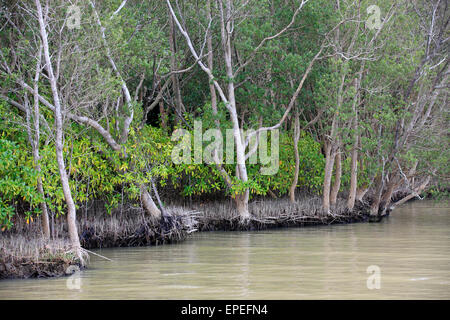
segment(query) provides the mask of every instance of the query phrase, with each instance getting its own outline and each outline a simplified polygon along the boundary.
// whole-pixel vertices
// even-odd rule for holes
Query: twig
[[[112,262],[113,260],[99,254],[93,252],[89,250],[82,248],[82,250],[95,255],[99,257],[107,260]]]

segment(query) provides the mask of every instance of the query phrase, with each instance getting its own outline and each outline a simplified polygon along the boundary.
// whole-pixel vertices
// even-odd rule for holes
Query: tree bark
[[[370,182],[359,187],[357,187],[356,192],[356,201],[363,201],[364,196],[366,195],[369,190],[370,186],[372,185],[375,178],[373,176]],[[359,166],[359,170],[360,172],[364,172],[364,160],[361,156],[358,164]]]
[[[159,220],[161,217],[161,211],[160,211],[151,197],[145,184],[140,185],[141,194],[141,198],[145,212],[153,218]]]
[[[388,207],[391,201],[392,195],[398,186],[397,180],[395,175],[393,174],[380,200],[380,204],[382,212],[386,212],[385,211]]]
[[[351,168],[350,187],[348,199],[347,204],[347,208],[350,212],[354,209],[355,201],[357,197],[357,187],[358,165],[357,163],[358,159],[358,151],[359,135],[356,134],[351,156]]]
[[[381,200],[382,192],[384,188],[384,180],[383,173],[380,173],[375,179],[376,183],[375,184],[375,192],[372,198],[372,203],[370,209],[370,215],[373,216],[378,216],[379,214],[379,209]]]
[[[245,151],[244,142],[241,133],[236,106],[235,95],[234,78],[232,58],[231,42],[232,26],[232,16],[231,11],[232,9],[231,0],[227,0],[226,15],[224,16],[222,6],[221,9],[221,27],[222,43],[223,47],[226,72],[228,79],[228,108],[233,126],[233,133],[236,146],[237,168],[237,172],[240,180],[244,183],[248,181],[247,170],[245,162]],[[249,190],[248,188],[236,199],[237,209],[242,221],[247,221],[251,217],[248,210]]]
[[[362,188],[358,188],[356,192],[356,200],[358,201],[362,201],[367,192],[368,192],[369,188],[365,187],[360,187]]]
[[[324,172],[323,196],[323,208],[325,212],[329,213],[330,211],[330,192],[332,173],[333,168],[335,159],[335,155],[332,151],[332,147],[330,143],[328,141],[325,145],[326,160]]]
[[[352,128],[353,132],[354,140],[353,146],[351,154],[351,169],[350,186],[348,199],[347,204],[347,210],[352,211],[355,204],[357,190],[358,160],[358,146],[359,142],[358,121],[358,114],[357,105],[360,100],[359,97],[359,87],[361,82],[362,74],[364,66],[364,61],[360,69],[359,78],[355,78],[355,95],[352,107],[354,115],[353,119]]]
[[[177,52],[176,44],[176,40],[175,29],[173,18],[169,10],[168,9],[169,28],[170,30],[169,39],[171,54],[170,63],[171,61],[171,69],[173,73],[171,75],[173,92],[174,96],[176,112],[176,122],[179,123],[182,121],[180,117],[185,111],[185,108],[182,99],[180,90],[178,74],[173,71],[177,70],[176,52]]]
[[[336,205],[337,201],[337,197],[340,187],[342,171],[341,164],[341,154],[339,149],[338,148],[335,158],[335,178],[330,194],[330,204],[332,205]]]
[[[31,116],[31,112],[27,96],[25,93],[25,107],[26,115],[27,129],[28,139],[32,149],[33,158],[35,170],[36,170],[38,174],[37,179],[37,189],[43,200],[39,205],[41,209],[41,218],[42,232],[45,239],[50,239],[50,231],[48,214],[47,207],[45,201],[45,195],[42,182],[40,161],[39,148],[39,110],[36,111],[37,106],[35,101],[33,121],[34,133],[35,131],[34,138],[31,132],[31,125],[30,120]]]
[[[41,39],[44,51],[44,56],[53,99],[55,108],[54,114],[55,118],[55,125],[56,129],[55,142],[56,154],[58,166],[63,192],[67,207],[67,218],[69,237],[71,242],[72,248],[75,252],[76,256],[80,259],[81,264],[85,264],[82,256],[76,223],[76,210],[69,184],[68,176],[65,167],[63,151],[63,125],[61,108],[59,95],[51,61],[50,56],[47,34],[40,0],[35,0],[40,28]]]
[[[208,30],[207,39],[207,48],[208,52],[207,59],[208,68],[212,71],[213,71],[213,53],[212,38],[212,34],[211,30]],[[217,116],[218,112],[217,105],[217,97],[215,88],[213,83],[210,80],[209,84],[211,99],[211,105],[213,114],[215,117]],[[212,15],[211,0],[207,0],[206,6],[207,14],[207,19],[210,20],[212,19]],[[220,123],[218,119],[216,118],[215,121],[217,127],[220,128]]]
[[[300,136],[300,129],[299,114],[297,109],[295,113],[294,128],[294,148],[295,162],[295,166],[294,177],[291,185],[289,191],[290,201],[291,203],[295,203],[295,191],[297,186],[299,173],[300,160],[299,155],[298,144]]]
[[[427,186],[430,180],[430,176],[427,176],[427,177],[421,185],[415,189],[412,193],[398,201],[393,204],[393,207],[396,207],[419,195],[419,193],[423,191]]]
[[[39,55],[37,64],[36,68],[36,72],[34,82],[34,123],[35,137],[33,145],[33,155],[35,162],[36,169],[38,173],[37,184],[37,188],[40,195],[45,199],[45,194],[43,188],[41,173],[40,158],[39,150],[40,136],[40,116],[38,94],[39,96],[38,88],[38,84],[40,72],[41,64],[42,46],[40,46]],[[42,230],[45,238],[48,239],[50,238],[50,232],[49,219],[47,207],[45,200],[40,203],[41,210]]]
[[[32,135],[31,130],[30,117],[31,119],[31,111],[26,92],[25,95],[25,107],[27,126],[27,131],[30,145],[31,145],[35,169],[38,173],[37,180],[37,189],[43,200],[40,204],[41,212],[40,217],[41,215],[42,232],[45,239],[50,239],[50,230],[48,213],[43,186],[41,174],[40,157],[39,151],[40,135],[40,117],[38,95],[38,83],[40,74],[42,50],[42,45],[41,45],[38,52],[35,76],[34,81],[34,89],[33,98],[34,96],[33,104],[33,120],[34,136]]]
[[[247,198],[245,194],[241,195],[237,195],[235,198],[235,201],[237,209],[238,212],[242,223],[247,223],[250,217],[248,207],[248,195]]]

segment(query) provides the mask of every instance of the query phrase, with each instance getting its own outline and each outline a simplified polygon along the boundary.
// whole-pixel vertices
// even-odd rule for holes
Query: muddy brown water
[[[253,232],[206,232],[193,235],[187,240],[178,244],[154,247],[100,249],[95,251],[110,258],[113,262],[104,261],[96,257],[91,258],[89,268],[70,277],[50,279],[14,280],[0,281],[0,299],[419,299],[450,299],[450,210],[448,202],[415,201],[395,210],[389,218],[380,223],[366,223],[283,229]],[[366,273],[369,266],[378,270],[376,274]],[[379,284],[379,288],[368,289],[368,276],[370,288]]]

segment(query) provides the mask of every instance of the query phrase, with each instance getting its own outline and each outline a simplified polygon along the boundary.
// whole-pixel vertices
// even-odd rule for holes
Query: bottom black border
[[[125,319],[175,319],[292,319],[334,317],[355,318],[362,319],[378,317],[382,319],[388,316],[392,316],[392,310],[400,312],[402,317],[413,315],[416,317],[422,314],[429,316],[441,310],[445,314],[450,304],[446,301],[388,300],[375,301],[361,300],[327,300],[323,301],[307,300],[303,301],[285,300],[141,300],[137,301],[109,300],[84,300],[80,301],[62,300],[30,300],[26,301],[10,300],[0,300],[0,307],[3,312],[9,309],[16,315],[35,317],[40,314],[44,316],[51,315],[63,318],[73,317],[79,319],[98,317],[100,319],[106,319],[110,317],[118,318],[123,314]],[[212,316],[210,310],[214,310]]]

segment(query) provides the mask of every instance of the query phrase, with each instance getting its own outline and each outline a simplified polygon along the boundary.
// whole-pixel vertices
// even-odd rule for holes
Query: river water
[[[0,299],[418,299],[450,299],[450,210],[448,202],[415,201],[395,210],[389,218],[380,223],[360,223],[354,224],[282,229],[254,232],[208,232],[195,234],[182,243],[156,247],[100,249],[95,252],[111,258],[113,263],[96,257],[91,258],[89,268],[71,277],[50,279],[14,280],[0,281]]]

